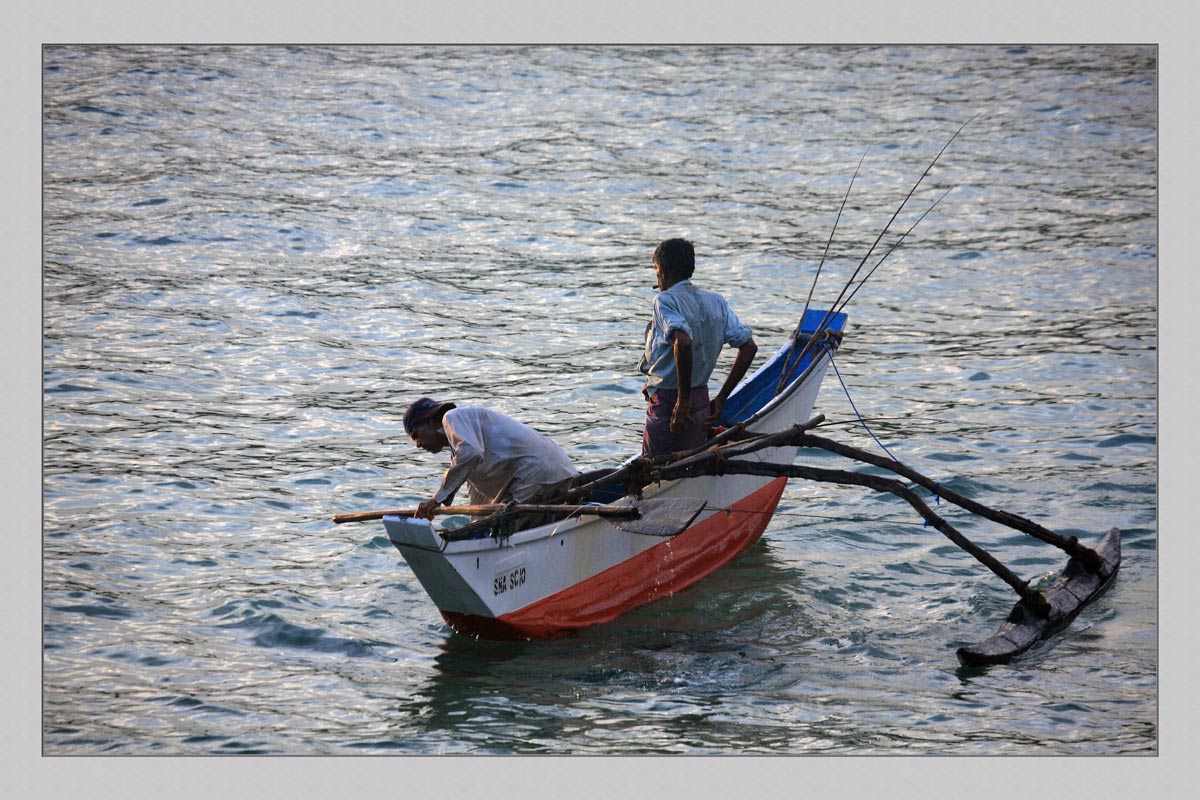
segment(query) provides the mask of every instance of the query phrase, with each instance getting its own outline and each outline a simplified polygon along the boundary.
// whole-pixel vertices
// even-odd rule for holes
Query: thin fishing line
[[[876,436],[858,410],[854,402],[846,384],[834,360],[832,349],[827,343],[822,343],[821,347],[825,348],[829,355],[830,363],[857,418],[869,435],[889,457],[898,464],[906,465],[891,452]],[[936,490],[940,489],[940,482],[935,482],[932,494],[935,499],[937,505],[940,505],[940,493]],[[923,526],[928,527],[928,520],[923,520]]]
[[[822,343],[821,347],[827,350],[829,356],[830,362],[855,415],[859,422],[872,438],[892,459],[898,463],[902,463],[875,435],[859,411],[838,368],[834,359],[832,349],[827,344]]]
[[[859,273],[893,223],[912,196],[950,145],[968,124],[980,115],[976,114],[960,126],[941,148],[915,183],[862,259],[816,328],[813,335],[797,357],[796,365],[797,367],[816,339],[827,327],[838,306],[845,307],[844,299],[847,291],[855,282]],[[776,391],[777,396],[791,376],[789,372],[784,371],[779,386]]]

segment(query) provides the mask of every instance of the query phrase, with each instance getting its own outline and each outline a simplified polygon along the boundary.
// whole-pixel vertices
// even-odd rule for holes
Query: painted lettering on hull
[[[756,542],[768,524],[786,486],[786,478],[777,478],[732,506],[729,513],[717,513],[682,533],[568,589],[498,618],[443,611],[443,617],[454,630],[465,635],[499,640],[556,638],[577,629],[609,621],[634,608],[682,589],[701,579],[726,563]],[[507,592],[512,588],[511,571],[496,575],[496,581],[504,577]]]
[[[522,566],[509,570],[503,571],[495,576],[493,582],[493,595],[497,596],[510,590],[515,589],[523,585],[526,581],[526,568]]]

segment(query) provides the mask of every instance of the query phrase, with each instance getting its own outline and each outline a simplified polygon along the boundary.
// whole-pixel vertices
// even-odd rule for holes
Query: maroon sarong
[[[691,389],[691,417],[685,431],[675,432],[670,430],[670,420],[678,395],[678,391],[658,389],[654,394],[646,394],[647,408],[643,436],[643,455],[656,456],[695,449],[703,445],[707,440],[706,421],[709,411],[710,400],[707,384]]]

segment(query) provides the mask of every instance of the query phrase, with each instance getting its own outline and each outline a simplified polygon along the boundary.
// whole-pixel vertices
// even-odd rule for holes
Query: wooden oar
[[[685,530],[705,507],[705,500],[698,498],[653,498],[642,500],[627,500],[609,505],[494,504],[437,507],[434,514],[484,516],[500,513],[574,515],[600,517],[610,521],[616,527],[627,532],[658,536],[673,536]],[[415,517],[416,509],[408,508],[349,513],[333,516],[333,521],[337,524],[381,519],[385,516]]]
[[[499,503],[461,506],[443,506],[433,509],[436,515],[454,515],[487,516],[503,511],[522,514],[536,513],[587,514],[604,517],[630,518],[638,516],[638,509],[632,506],[620,507],[603,506],[518,504],[511,507]],[[336,515],[332,518],[335,523],[343,523],[376,520],[385,516],[416,517],[416,508],[366,511]]]

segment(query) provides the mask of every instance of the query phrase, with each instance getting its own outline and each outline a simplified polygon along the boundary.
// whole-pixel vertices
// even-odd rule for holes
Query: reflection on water
[[[47,47],[44,62],[44,274],[45,745],[51,753],[813,752],[1106,753],[1156,749],[1157,382],[1155,49],[1146,47],[392,48],[384,47]],[[783,342],[799,315],[855,164],[868,153],[826,260],[814,304],[828,305],[942,142],[978,111],[897,221],[902,231],[950,185],[959,184],[855,297],[837,368],[856,405],[831,373],[817,405],[835,438],[872,448],[854,409],[894,455],[964,492],[1084,539],[1121,526],[1127,559],[1115,588],[1065,635],[1015,667],[960,674],[952,650],[992,634],[1013,602],[1012,593],[891,498],[792,482],[762,544],[703,583],[595,630],[544,644],[493,645],[453,636],[379,528],[330,525],[332,513],[415,504],[436,484],[445,462],[409,446],[399,419],[418,395],[491,404],[555,438],[582,469],[616,465],[638,447],[643,408],[634,364],[654,288],[648,256],[662,237],[686,235],[698,244],[698,283],[722,290],[766,351]],[[957,517],[953,522],[1032,581],[1060,569],[1057,550]]]
[[[415,724],[442,743],[442,752],[672,752],[709,747],[704,742],[724,741],[726,747],[758,749],[764,745],[753,736],[739,742],[759,714],[751,703],[739,714],[741,691],[765,692],[771,684],[783,689],[785,651],[815,636],[812,624],[798,630],[796,625],[808,616],[797,600],[795,587],[804,574],[777,561],[763,542],[696,590],[684,592],[635,611],[604,627],[552,642],[499,643],[452,636],[440,643],[428,679],[397,708],[405,729]],[[470,739],[455,739],[463,718],[474,720]],[[548,715],[540,711],[548,706],[556,709]]]

